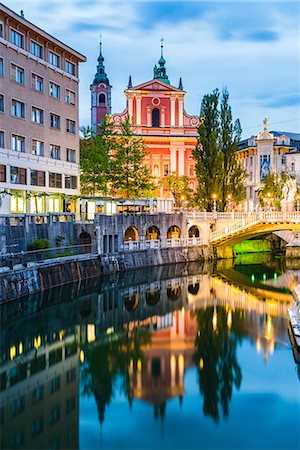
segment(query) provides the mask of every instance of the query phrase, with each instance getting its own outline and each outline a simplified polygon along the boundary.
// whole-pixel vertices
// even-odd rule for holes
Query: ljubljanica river
[[[94,449],[102,448],[129,449],[191,448],[216,449],[300,449],[300,372],[297,354],[289,341],[287,309],[291,301],[291,291],[300,281],[300,262],[282,260],[266,255],[244,255],[233,263],[226,261],[216,266],[193,264],[168,266],[127,273],[57,289],[1,306],[1,448]]]

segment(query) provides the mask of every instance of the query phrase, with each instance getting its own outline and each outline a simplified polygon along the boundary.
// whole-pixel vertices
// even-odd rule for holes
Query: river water
[[[300,261],[287,261],[263,254],[242,256],[233,263],[226,261],[214,266],[195,263],[175,265],[130,272],[57,289],[1,306],[1,383],[1,448],[54,448],[177,449],[300,449],[300,367],[296,361],[299,356],[291,344],[288,333],[287,308],[291,301],[291,291],[300,281]]]

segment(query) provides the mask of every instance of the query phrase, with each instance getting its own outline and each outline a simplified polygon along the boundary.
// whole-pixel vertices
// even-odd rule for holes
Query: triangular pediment
[[[128,89],[126,91],[144,90],[153,91],[161,91],[176,92],[185,93],[185,91],[183,91],[173,86],[163,82],[162,81],[157,79],[153,79],[153,80],[148,81],[141,84]]]

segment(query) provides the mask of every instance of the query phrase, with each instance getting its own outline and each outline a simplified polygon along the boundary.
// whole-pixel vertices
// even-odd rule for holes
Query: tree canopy
[[[213,195],[217,200],[219,210],[224,210],[228,201],[237,203],[245,197],[245,189],[243,183],[246,177],[246,172],[240,165],[236,159],[235,155],[241,134],[241,127],[238,119],[233,123],[231,108],[229,104],[229,93],[225,87],[220,100],[220,94],[217,88],[210,94],[204,96],[201,104],[200,123],[198,129],[198,141],[193,153],[194,158],[196,162],[195,167],[198,185],[195,199],[198,206],[207,210],[212,210],[213,206]]]

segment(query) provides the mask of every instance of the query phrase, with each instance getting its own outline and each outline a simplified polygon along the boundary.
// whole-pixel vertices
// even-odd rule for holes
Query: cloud
[[[160,37],[164,37],[164,54],[167,61],[166,66],[170,81],[176,86],[181,75],[187,92],[185,106],[188,113],[198,115],[202,96],[217,87],[221,90],[224,85],[228,86],[234,116],[240,118],[243,128],[248,129],[254,124],[260,124],[265,116],[276,122],[286,122],[290,128],[297,125],[288,121],[299,116],[296,94],[300,89],[299,55],[300,51],[300,20],[297,2],[260,1],[250,2],[155,1],[83,1],[68,0],[62,1],[31,0],[24,2],[6,2],[8,6],[17,11],[24,9],[26,18],[87,56],[88,61],[80,66],[80,117],[83,125],[90,122],[90,95],[89,86],[94,77],[99,49],[99,35],[102,34],[106,70],[113,88],[112,93],[113,112],[121,112],[125,106],[124,91],[131,73],[135,85],[152,78],[154,65],[160,57]]]

